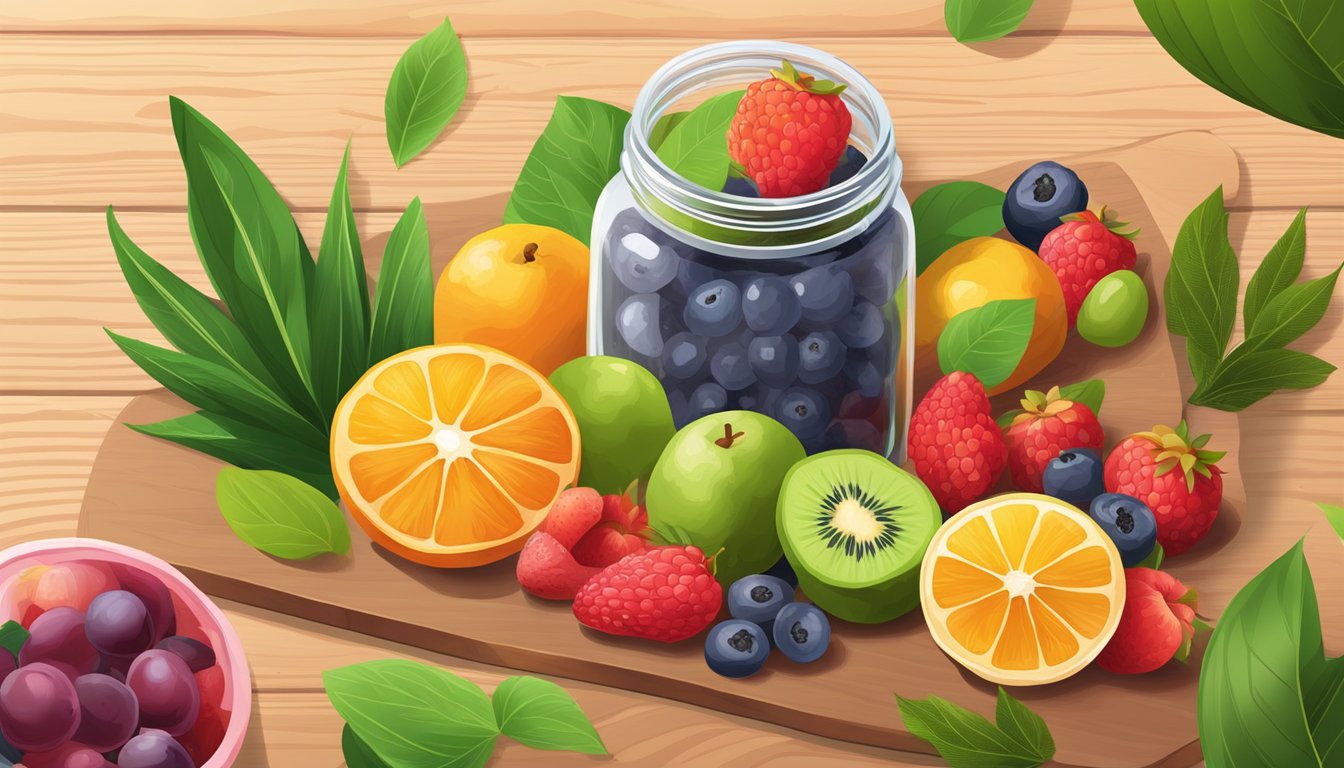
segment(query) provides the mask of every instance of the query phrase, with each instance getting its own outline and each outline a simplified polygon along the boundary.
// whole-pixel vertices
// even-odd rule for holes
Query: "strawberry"
[[[1226,452],[1204,450],[1210,438],[1207,434],[1190,440],[1186,423],[1182,421],[1176,429],[1159,425],[1151,431],[1132,434],[1116,445],[1105,461],[1104,482],[1107,491],[1130,495],[1144,502],[1154,513],[1157,523],[1157,537],[1167,557],[1183,553],[1205,536],[1216,518],[1222,497],[1222,472],[1215,464]]]
[[[602,497],[600,520],[570,548],[579,563],[587,566],[606,567],[616,562],[627,555],[644,551],[649,547],[648,515],[643,506],[637,505],[627,494],[615,494]]]
[[[572,550],[576,543],[602,518],[603,499],[597,491],[591,488],[577,487],[565,490],[559,496],[538,529],[551,535],[565,550]]]
[[[590,579],[600,572],[601,568],[586,566],[578,563],[569,551],[552,535],[544,531],[537,531],[530,537],[520,553],[516,569],[517,580],[526,592],[540,598],[555,600],[572,600],[581,587]]]
[[[1174,658],[1183,663],[1187,660],[1196,631],[1205,625],[1196,617],[1197,594],[1168,573],[1148,568],[1131,568],[1126,570],[1126,600],[1117,630],[1096,660],[1099,666],[1115,674],[1142,674],[1158,669]]]
[[[572,612],[584,626],[613,635],[637,637],[667,643],[679,642],[695,635],[707,628],[721,609],[722,588],[710,569],[710,562],[698,547],[674,545],[657,547],[626,557],[602,571],[583,586],[574,599]]]
[[[955,371],[936,382],[913,413],[908,440],[908,453],[918,476],[929,488],[941,507],[949,513],[955,513],[986,494],[998,480],[1006,462],[1006,449],[1001,432],[991,415],[990,403],[984,387],[973,374]]]
[[[1087,210],[1062,217],[1063,223],[1045,236],[1038,251],[1039,255],[1055,273],[1063,290],[1069,326],[1075,325],[1079,310],[1087,295],[1102,277],[1119,270],[1132,270],[1136,264],[1137,254],[1133,239],[1139,234],[1138,230],[1120,231],[1129,224],[1114,219],[1113,212],[1102,206],[1101,216]]]
[[[749,85],[730,124],[727,137],[730,157],[756,185],[762,198],[790,197],[814,192],[827,186],[831,174],[845,151],[853,119],[840,96],[846,86],[820,80],[797,70],[785,60],[779,70],[771,70],[771,77]]]
[[[1090,448],[1100,453],[1103,442],[1103,432],[1096,415],[1086,404],[1061,397],[1060,387],[1053,387],[1046,393],[1028,389],[1022,401],[1023,412],[1014,418],[1004,435],[1008,453],[1007,462],[1014,485],[1021,490],[1039,493],[1043,490],[1042,477],[1048,463],[1063,451],[1072,448]]]

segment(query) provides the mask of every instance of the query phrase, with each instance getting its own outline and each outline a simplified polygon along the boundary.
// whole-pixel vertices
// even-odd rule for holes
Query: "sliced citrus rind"
[[[332,428],[331,458],[338,489],[355,519],[375,541],[412,560],[441,567],[463,567],[491,562],[516,551],[541,521],[559,493],[577,479],[580,451],[578,427],[565,401],[539,372],[505,353],[479,345],[457,344],[415,348],[374,365],[348,392],[337,409]]]
[[[1016,493],[989,498],[963,509],[938,529],[921,565],[921,601],[927,625],[937,645],[954,660],[983,679],[1005,685],[1039,685],[1066,679],[1086,667],[1101,652],[1119,623],[1125,597],[1124,569],[1118,552],[1104,532],[1083,512],[1058,500],[1038,494]]]

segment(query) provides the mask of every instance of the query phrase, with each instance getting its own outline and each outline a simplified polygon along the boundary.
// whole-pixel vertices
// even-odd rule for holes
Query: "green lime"
[[[1103,277],[1086,296],[1078,314],[1077,329],[1080,335],[1089,342],[1104,347],[1119,347],[1129,344],[1138,336],[1145,324],[1149,309],[1149,299],[1147,288],[1138,274],[1129,270],[1121,270]]]

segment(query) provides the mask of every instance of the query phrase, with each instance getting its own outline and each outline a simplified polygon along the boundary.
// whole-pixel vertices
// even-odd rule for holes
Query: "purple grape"
[[[162,640],[157,644],[156,648],[173,652],[184,660],[193,673],[200,672],[213,666],[216,662],[216,654],[210,646],[193,638],[182,636],[171,636]]]
[[[137,657],[127,676],[127,684],[138,700],[140,708],[140,723],[141,727],[162,729],[172,736],[180,736],[190,730],[198,718],[200,706],[200,694],[191,670],[183,659],[170,651],[152,648]]]
[[[118,768],[197,768],[185,749],[167,733],[160,730],[151,730],[147,729],[127,742],[118,755]]]
[[[151,646],[152,629],[146,605],[134,594],[124,590],[112,590],[99,595],[91,602],[86,616],[85,627],[90,642],[102,653],[115,656],[125,656],[138,654]]]
[[[30,637],[21,650],[19,658],[20,668],[36,662],[48,663],[64,671],[72,680],[78,676],[96,671],[102,663],[102,657],[89,641],[85,629],[85,613],[70,607],[58,607],[47,611],[37,618],[29,628]]]
[[[144,604],[149,614],[153,631],[151,643],[170,635],[176,634],[176,616],[171,595],[166,585],[156,577],[138,568],[117,564],[111,566],[123,590],[130,592],[138,597]]]
[[[119,748],[134,735],[139,723],[139,707],[136,695],[123,683],[105,674],[83,675],[74,682],[80,705],[80,724],[74,736],[75,741],[89,746],[99,752],[108,752]]]
[[[18,660],[6,649],[0,649],[0,683],[11,673],[18,668]]]
[[[25,752],[36,752],[52,750],[71,739],[79,724],[80,712],[75,687],[63,670],[41,661],[24,666],[10,675],[0,686],[0,730],[11,745]]]

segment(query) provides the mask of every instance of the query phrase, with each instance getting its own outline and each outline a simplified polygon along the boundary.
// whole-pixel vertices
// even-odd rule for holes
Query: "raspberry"
[[[1080,307],[1087,295],[1101,278],[1115,271],[1133,269],[1137,260],[1136,248],[1132,240],[1139,231],[1121,232],[1128,223],[1115,220],[1112,213],[1103,206],[1100,218],[1089,210],[1064,217],[1065,221],[1045,236],[1037,252],[1058,277],[1063,292],[1069,325],[1074,327]]]
[[[1203,450],[1209,435],[1190,439],[1186,425],[1183,421],[1175,430],[1159,424],[1151,432],[1137,433],[1122,440],[1107,457],[1104,468],[1104,481],[1107,492],[1128,494],[1142,501],[1153,511],[1157,524],[1157,537],[1167,557],[1182,554],[1205,536],[1216,518],[1222,497],[1221,471],[1214,463],[1224,456],[1226,452]]]
[[[1197,605],[1195,592],[1167,573],[1147,568],[1126,569],[1126,601],[1117,630],[1096,660],[1099,666],[1115,674],[1142,674],[1158,669],[1174,658],[1182,662],[1186,660],[1195,634]]]
[[[928,487],[944,511],[955,513],[986,494],[996,483],[1005,466],[1006,448],[1000,430],[991,415],[990,403],[984,387],[974,375],[958,371],[941,378],[923,398],[912,417],[908,441],[908,452],[918,476]]]
[[[1014,485],[1024,491],[1040,493],[1043,489],[1042,478],[1047,465],[1063,451],[1073,448],[1089,448],[1100,453],[1103,442],[1103,433],[1097,417],[1087,405],[1063,398],[1058,387],[1054,387],[1047,393],[1029,390],[1021,403],[1025,411],[1015,418],[1006,432],[1005,439],[1008,448],[1007,463]]]
[[[613,635],[637,637],[667,643],[679,642],[695,635],[708,627],[719,611],[722,603],[722,588],[712,573],[704,553],[694,546],[665,546],[626,556],[591,579],[574,597],[573,613],[584,626]]]
[[[545,531],[540,530],[532,534],[520,553],[516,568],[517,579],[524,590],[536,597],[555,600],[572,600],[574,596],[587,581],[600,572],[600,568],[586,566],[577,562],[571,553],[554,537]]]

